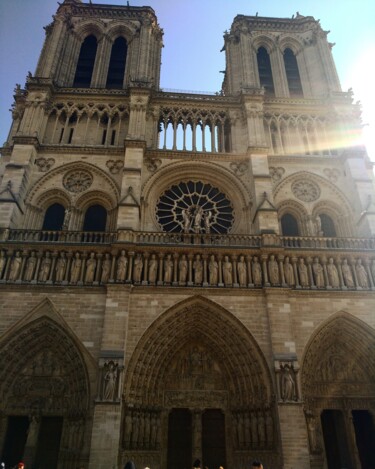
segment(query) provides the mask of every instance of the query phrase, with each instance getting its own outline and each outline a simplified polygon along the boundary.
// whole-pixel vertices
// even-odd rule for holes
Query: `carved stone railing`
[[[117,233],[113,232],[64,231],[36,230],[13,229],[11,230],[3,230],[1,239],[16,242],[42,242],[65,243],[71,244],[72,243],[80,243],[107,244],[115,242],[117,238]]]
[[[318,249],[341,250],[341,249],[348,250],[375,250],[375,238],[345,238],[311,237],[305,237],[301,236],[299,237],[283,236],[281,239],[281,243],[283,247],[287,248],[310,249]]]

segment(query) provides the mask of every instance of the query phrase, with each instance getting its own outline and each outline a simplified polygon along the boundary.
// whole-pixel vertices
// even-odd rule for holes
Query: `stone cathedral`
[[[151,7],[114,6],[66,0],[60,3],[52,23],[45,27],[46,39],[34,74],[28,73],[25,86],[16,85],[9,138],[1,149],[0,196],[0,454],[8,469],[22,459],[28,469],[120,469],[131,459],[139,469],[190,469],[195,458],[210,468],[246,469],[253,459],[261,459],[266,469],[375,469],[375,198],[372,165],[359,138],[361,131],[360,109],[350,91],[341,90],[327,34],[313,17],[272,18],[238,15],[224,34],[225,72],[221,91],[209,94],[163,90],[159,85],[163,32]]]

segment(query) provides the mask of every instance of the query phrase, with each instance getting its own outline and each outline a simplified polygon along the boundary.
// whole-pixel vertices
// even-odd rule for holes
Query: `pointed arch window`
[[[58,231],[62,230],[63,222],[64,222],[65,210],[64,206],[58,203],[54,203],[48,207],[45,213],[44,219],[43,221],[42,230],[51,231]]]
[[[284,61],[285,69],[288,85],[290,96],[303,96],[303,92],[296,56],[290,48],[286,48],[284,52]]]
[[[323,214],[319,214],[319,215],[321,222],[321,228],[324,237],[337,237],[335,225],[332,219],[329,215],[322,213]]]
[[[81,46],[80,52],[73,84],[74,87],[79,87],[86,88],[90,87],[92,78],[97,49],[97,38],[93,35],[89,35],[91,36],[86,37]]]
[[[257,54],[257,60],[260,85],[265,87],[268,94],[274,95],[274,85],[271,66],[270,57],[267,51],[264,47],[259,47]]]
[[[83,231],[105,231],[106,227],[107,215],[107,211],[102,205],[97,204],[89,207],[85,214],[83,227]]]
[[[127,44],[126,40],[122,37],[118,37],[113,44],[112,47],[107,77],[106,88],[122,88],[124,79],[125,68],[127,55]]]
[[[282,235],[285,236],[299,236],[299,230],[298,223],[296,219],[292,214],[286,213],[281,218],[281,223]]]

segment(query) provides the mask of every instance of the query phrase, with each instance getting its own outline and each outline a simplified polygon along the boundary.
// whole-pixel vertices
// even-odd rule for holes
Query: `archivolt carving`
[[[80,41],[83,41],[88,35],[93,34],[96,38],[98,42],[102,37],[105,33],[106,23],[99,19],[93,18],[85,19],[76,21],[74,25],[75,33]]]
[[[126,373],[125,398],[128,403],[139,405],[162,405],[164,393],[169,390],[178,390],[180,386],[180,378],[191,377],[187,382],[188,389],[192,390],[199,389],[208,391],[224,389],[227,393],[231,407],[246,406],[253,408],[262,408],[270,406],[272,393],[270,375],[264,358],[258,346],[248,331],[229,313],[221,307],[203,298],[194,298],[183,302],[166,312],[150,326],[139,342],[130,360]],[[208,366],[210,371],[205,378],[203,375]],[[200,377],[196,381],[193,377]]]
[[[302,43],[298,41],[295,37],[287,36],[285,36],[281,38],[279,42],[279,46],[283,53],[285,49],[289,48],[293,51],[294,55],[297,55],[303,48],[303,47]]]
[[[310,341],[306,349],[302,370],[302,387],[305,397],[313,398],[366,397],[375,397],[375,354],[373,353],[375,345],[375,332],[365,324],[346,313],[341,313],[330,320],[317,331]]]

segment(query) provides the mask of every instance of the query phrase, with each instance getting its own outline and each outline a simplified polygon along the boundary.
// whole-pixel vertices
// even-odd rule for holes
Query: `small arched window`
[[[105,231],[107,218],[107,213],[106,209],[102,206],[97,204],[98,205],[93,205],[88,208],[85,214],[84,222],[83,227],[83,231]]]
[[[93,35],[89,35],[91,36],[86,37],[81,46],[80,52],[73,84],[74,87],[79,87],[86,88],[90,87],[91,83],[95,60],[96,56],[97,46],[97,38]]]
[[[122,88],[124,79],[125,68],[127,55],[127,44],[126,40],[122,37],[118,37],[113,44],[112,47],[107,77],[106,88]]]
[[[285,69],[288,85],[290,96],[302,96],[303,94],[299,71],[297,62],[296,57],[291,49],[287,48],[284,52],[284,61]]]
[[[58,231],[62,230],[63,222],[64,222],[65,210],[64,206],[58,203],[54,203],[48,207],[45,213],[44,219],[43,221],[42,230],[51,231]]]
[[[274,84],[272,74],[271,64],[269,55],[267,51],[264,47],[259,47],[257,54],[257,60],[260,85],[265,87],[266,91],[270,94],[274,95]]]
[[[319,215],[321,222],[321,231],[323,232],[323,236],[326,237],[335,237],[337,236],[336,232],[335,225],[331,217],[326,214],[322,213],[323,214],[319,214]]]
[[[298,223],[296,219],[292,214],[286,213],[281,218],[281,223],[282,235],[285,236],[299,236],[299,232]]]

